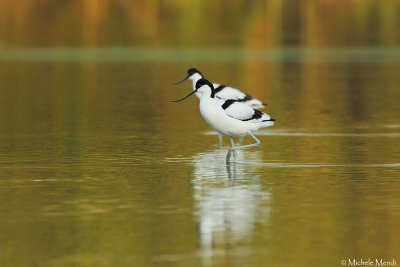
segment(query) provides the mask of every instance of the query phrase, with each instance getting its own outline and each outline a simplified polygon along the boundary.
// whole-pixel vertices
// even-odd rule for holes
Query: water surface
[[[341,261],[351,259],[399,261],[400,216],[400,94],[399,3],[395,1],[229,1],[134,1],[19,1],[5,0],[0,4],[0,265],[15,266],[341,266]],[[222,148],[218,144],[218,138],[200,115],[196,97],[177,103],[169,102],[186,95],[191,89],[190,82],[175,86],[171,84],[185,77],[188,67],[198,67],[210,81],[233,84],[267,103],[266,112],[276,119],[276,124],[257,133],[261,146],[237,152],[239,163],[225,166],[225,158],[229,143],[225,136]],[[245,137],[244,145],[253,141]]]
[[[241,163],[225,166],[225,157],[228,144],[228,138],[220,149],[217,139],[198,112],[198,100],[194,98],[181,103],[168,102],[186,94],[191,85],[172,86],[171,82],[181,78],[189,64],[168,63],[100,62],[6,61],[1,63],[1,115],[0,191],[2,220],[1,253],[3,262],[19,266],[93,266],[106,265],[129,266],[177,264],[188,266],[260,266],[268,262],[274,266],[299,265],[335,265],[348,257],[396,257],[399,247],[399,143],[400,128],[397,85],[399,64],[394,62],[273,62],[248,60],[234,66],[230,63],[201,63],[198,67],[216,81],[228,81],[269,102],[266,111],[278,120],[275,126],[258,132],[262,146],[238,152],[238,159]]]

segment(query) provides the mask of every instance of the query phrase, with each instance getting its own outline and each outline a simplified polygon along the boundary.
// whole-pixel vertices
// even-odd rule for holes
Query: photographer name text
[[[341,262],[342,266],[395,266],[398,264],[397,263],[396,259],[387,259],[377,258],[373,259],[370,258],[366,259],[350,259],[342,260]]]

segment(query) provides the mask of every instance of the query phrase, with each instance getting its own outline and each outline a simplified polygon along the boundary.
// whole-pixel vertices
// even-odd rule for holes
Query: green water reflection
[[[326,0],[317,4],[313,1],[234,1],[230,4],[194,1],[190,6],[184,1],[150,1],[142,4],[68,1],[32,3],[4,0],[0,4],[0,264],[8,266],[340,266],[342,260],[374,258],[399,261],[400,182],[399,177],[400,99],[398,14],[399,4],[394,1],[350,1],[348,5]],[[262,146],[238,152],[238,160],[246,163],[226,167],[224,162],[229,139],[224,139],[224,147],[218,147],[217,138],[200,116],[196,97],[180,103],[169,102],[187,94],[191,87],[190,83],[174,86],[170,83],[182,79],[188,67],[197,67],[212,81],[232,84],[267,102],[266,112],[277,119],[276,125],[257,133]],[[87,15],[75,19],[77,12]],[[54,23],[48,27],[50,17]]]

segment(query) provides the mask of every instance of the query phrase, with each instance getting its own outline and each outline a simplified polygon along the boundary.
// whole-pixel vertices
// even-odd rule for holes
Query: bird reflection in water
[[[192,181],[194,192],[194,198],[196,202],[196,214],[198,222],[199,236],[199,244],[201,248],[201,256],[205,264],[212,264],[214,259],[218,257],[237,252],[241,253],[247,249],[253,235],[255,224],[267,224],[270,212],[270,193],[261,187],[257,173],[257,166],[249,164],[237,164],[233,163],[228,165],[221,164],[219,159],[225,157],[226,150],[222,149],[216,149],[214,150],[198,154],[193,157],[194,171],[194,177]],[[260,151],[244,151],[237,155],[239,161],[245,160],[255,160],[260,157]],[[235,251],[231,250],[233,247]]]

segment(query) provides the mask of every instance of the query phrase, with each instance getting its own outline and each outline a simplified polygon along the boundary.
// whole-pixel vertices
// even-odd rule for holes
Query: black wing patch
[[[262,112],[258,110],[254,110],[254,113],[252,117],[251,118],[242,120],[243,121],[247,121],[255,119],[257,119],[261,118],[263,114]]]

